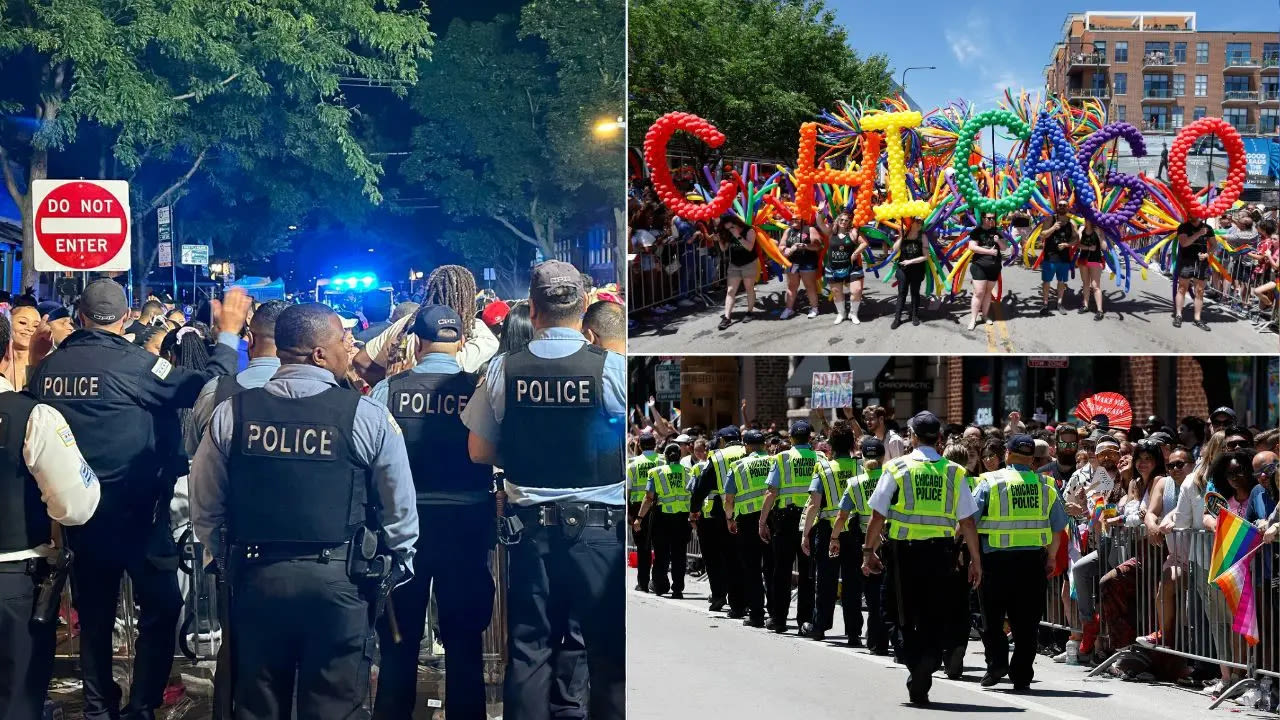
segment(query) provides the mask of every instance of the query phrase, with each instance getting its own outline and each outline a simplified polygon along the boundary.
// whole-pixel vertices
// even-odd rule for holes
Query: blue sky
[[[1092,5],[1050,0],[826,0],[849,35],[850,43],[861,55],[886,53],[896,81],[908,66],[936,66],[938,70],[912,70],[906,78],[907,91],[926,111],[955,98],[963,98],[983,109],[993,107],[1006,86],[1031,90],[1042,88],[1044,65],[1048,62],[1053,44],[1059,40],[1067,13],[1089,10],[1196,11],[1198,30],[1270,30],[1280,32],[1280,0],[1229,0],[1169,2],[1162,0],[1140,0]]]

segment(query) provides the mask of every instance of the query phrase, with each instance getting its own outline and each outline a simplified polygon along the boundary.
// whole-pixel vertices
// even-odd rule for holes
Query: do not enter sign
[[[35,241],[35,270],[40,271],[120,271],[130,269],[128,182],[115,180],[37,180],[32,183]]]

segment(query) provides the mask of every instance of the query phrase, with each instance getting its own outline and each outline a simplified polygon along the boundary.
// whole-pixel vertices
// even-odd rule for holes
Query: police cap
[[[809,436],[812,432],[812,427],[807,421],[799,420],[792,423],[790,427],[790,434],[793,435]]]
[[[764,434],[760,430],[754,429],[748,429],[743,435],[743,443],[750,445],[754,445],[763,444],[765,440]]]
[[[738,428],[735,426],[727,426],[717,431],[717,437],[727,442],[735,442],[739,440],[740,436]]]
[[[419,310],[413,325],[413,333],[426,342],[438,342],[447,343],[459,341],[462,337],[461,333],[462,321],[457,312],[447,305],[432,304],[422,306]]]
[[[864,459],[882,459],[886,454],[886,449],[883,443],[877,438],[871,435],[867,435],[862,438],[860,444],[861,454]]]
[[[1024,434],[1014,434],[1006,441],[1006,447],[1008,451],[1022,455],[1029,456],[1034,456],[1036,447],[1035,441],[1030,435]]]
[[[930,411],[922,411],[913,416],[909,422],[909,427],[912,433],[922,439],[929,440],[936,439],[940,433],[942,428],[941,423],[937,417]]]
[[[79,306],[81,312],[96,324],[103,325],[111,325],[121,320],[129,309],[124,290],[115,280],[103,278],[89,284],[82,293]]]

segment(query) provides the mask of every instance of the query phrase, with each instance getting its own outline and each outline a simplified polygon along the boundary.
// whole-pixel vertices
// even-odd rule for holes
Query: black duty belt
[[[624,523],[626,508],[594,503],[579,503],[547,503],[518,509],[518,513],[524,515],[532,515],[536,523],[545,526],[610,527]]]
[[[933,538],[914,540],[902,540],[892,539],[891,542],[898,543],[904,545],[918,546],[925,545],[945,545],[949,547],[956,545],[956,537],[938,537]]]
[[[33,557],[10,561],[0,562],[0,574],[14,574],[37,575],[43,571],[45,564],[44,559],[39,557]]]
[[[320,547],[315,544],[305,543],[273,543],[267,544],[237,546],[236,556],[250,562],[266,562],[296,560],[309,560],[321,563],[327,563],[331,561],[346,561],[348,554],[349,543],[328,547]]]

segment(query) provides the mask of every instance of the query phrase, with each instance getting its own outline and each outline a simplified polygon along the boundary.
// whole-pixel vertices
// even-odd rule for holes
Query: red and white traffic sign
[[[130,269],[130,225],[128,182],[116,180],[35,180],[32,184],[35,240],[34,247],[34,262],[36,271],[121,271]]]

